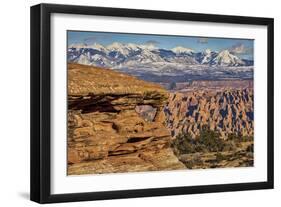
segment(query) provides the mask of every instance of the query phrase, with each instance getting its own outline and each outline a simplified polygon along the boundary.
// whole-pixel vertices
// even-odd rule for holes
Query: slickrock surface
[[[171,139],[170,132],[164,127],[165,117],[163,111],[163,107],[169,96],[166,90],[155,84],[145,82],[125,74],[119,73],[112,70],[98,68],[76,64],[68,64],[68,175],[90,174],[95,173],[132,172],[159,170],[165,170],[184,169],[185,167],[174,154],[170,146]],[[151,112],[147,114],[141,109],[149,109]]]
[[[173,137],[182,132],[189,133],[194,138],[199,135],[201,129],[204,127],[211,130],[220,132],[221,138],[226,139],[229,134],[234,134],[240,136],[253,136],[254,130],[254,116],[253,93],[253,88],[246,88],[244,89],[230,89],[219,91],[214,90],[212,91],[199,90],[187,93],[171,93],[169,100],[169,104],[165,106],[164,111],[167,118],[167,126],[171,129]]]

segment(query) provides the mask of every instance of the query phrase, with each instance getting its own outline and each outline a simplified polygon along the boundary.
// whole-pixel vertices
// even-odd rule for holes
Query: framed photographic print
[[[31,7],[31,200],[41,203],[61,202],[188,194],[273,188],[273,35],[273,19],[269,18],[233,16],[109,8],[46,4],[42,4]]]

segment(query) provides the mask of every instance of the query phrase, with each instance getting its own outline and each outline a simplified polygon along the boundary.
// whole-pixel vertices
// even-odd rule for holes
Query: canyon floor
[[[67,141],[68,151],[67,162],[68,166],[67,171],[68,175],[151,171],[168,170],[197,169],[228,167],[240,167],[253,166],[254,162],[253,153],[253,134],[254,130],[253,113],[253,89],[251,81],[219,82],[197,82],[180,85],[178,89],[168,91],[159,84],[144,81],[132,76],[112,70],[76,64],[68,64],[68,136]]]

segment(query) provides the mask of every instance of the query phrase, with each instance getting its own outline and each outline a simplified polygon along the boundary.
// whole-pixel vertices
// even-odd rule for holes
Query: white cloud
[[[253,48],[249,47],[247,47],[243,44],[241,43],[237,43],[239,44],[234,45],[230,48],[230,52],[231,52],[235,54],[242,54],[240,55],[247,54],[252,54],[253,52]]]

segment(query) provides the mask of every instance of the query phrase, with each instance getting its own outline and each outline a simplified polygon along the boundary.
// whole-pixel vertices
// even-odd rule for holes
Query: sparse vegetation
[[[254,151],[254,145],[252,144],[248,146],[246,150],[248,152],[249,152],[253,153]]]
[[[232,140],[238,142],[244,142],[253,141],[253,136],[240,136],[236,134],[232,134],[234,133],[228,135],[228,140]]]
[[[180,160],[185,164],[187,168],[191,169],[196,168],[205,168],[207,165],[209,168],[218,167],[222,163],[227,163],[231,162],[236,163],[239,167],[244,165],[248,166],[252,163],[253,157],[253,137],[247,136],[240,136],[233,134],[230,135],[227,140],[220,138],[220,134],[216,131],[212,131],[205,128],[200,131],[200,135],[194,139],[189,133],[180,133],[172,143],[172,146],[176,154],[181,158]]]
[[[216,161],[219,162],[223,160],[227,159],[227,156],[225,156],[221,153],[219,152],[217,153],[216,154]]]
[[[178,135],[174,141],[173,141],[172,145],[176,150],[178,153],[182,154],[186,154],[198,152],[214,152],[223,151],[223,150],[225,146],[225,141],[221,139],[218,132],[213,131],[205,129],[200,131],[200,135],[195,139],[193,139],[189,133],[185,134],[183,133]]]

